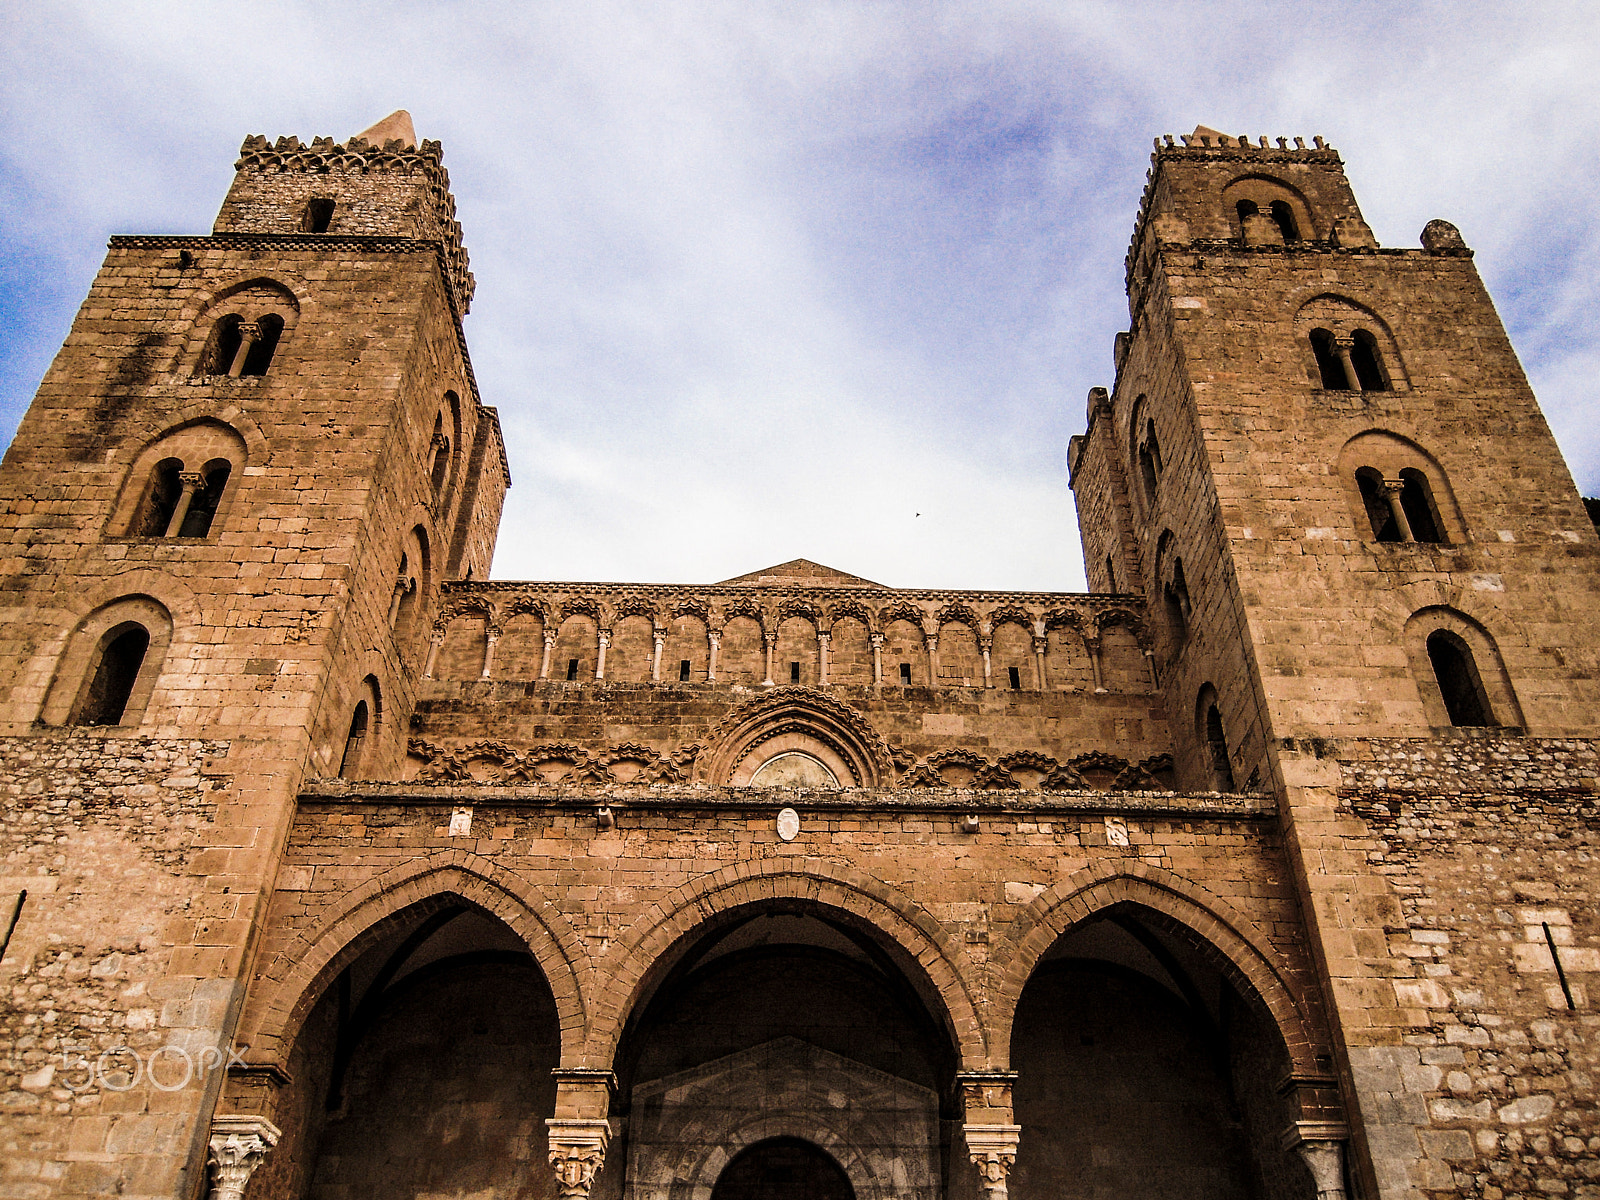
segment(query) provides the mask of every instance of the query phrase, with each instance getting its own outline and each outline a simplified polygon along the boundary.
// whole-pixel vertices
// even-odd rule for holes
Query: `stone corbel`
[[[1313,1121],[1298,1121],[1284,1133],[1283,1148],[1298,1152],[1310,1171],[1316,1188],[1317,1200],[1346,1200],[1344,1160],[1348,1130],[1342,1122]]]
[[[969,1123],[963,1126],[970,1161],[977,1167],[987,1200],[1005,1200],[1007,1193],[1007,1176],[1014,1163],[1020,1139],[1021,1125],[977,1125]]]
[[[281,1134],[277,1127],[263,1117],[251,1115],[219,1115],[214,1117],[209,1145],[208,1164],[212,1173],[210,1200],[241,1200],[251,1175],[265,1160],[267,1154],[279,1141]]]
[[[558,1070],[553,1073],[557,1083],[555,1116],[546,1120],[549,1148],[548,1161],[555,1172],[561,1200],[587,1200],[596,1174],[602,1168],[611,1133],[607,1116],[616,1078],[608,1070]]]

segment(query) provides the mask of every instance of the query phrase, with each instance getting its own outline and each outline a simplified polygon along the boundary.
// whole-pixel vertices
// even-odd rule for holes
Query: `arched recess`
[[[1042,958],[1066,931],[1113,906],[1132,904],[1160,916],[1198,948],[1241,992],[1259,999],[1271,1015],[1296,1071],[1314,1075],[1323,1069],[1316,1060],[1329,1052],[1320,1037],[1316,1037],[1304,1003],[1289,983],[1266,934],[1219,897],[1164,869],[1141,863],[1122,866],[1107,864],[1083,869],[1037,896],[1016,920],[1012,930],[991,955],[999,982],[992,1017],[992,1044],[998,1066],[1008,1065],[1012,1025],[1018,999]]]
[[[1388,324],[1369,307],[1347,296],[1324,293],[1310,296],[1296,310],[1295,334],[1306,376],[1313,386],[1332,391],[1358,390],[1364,392],[1405,390],[1409,384],[1397,340]],[[1343,343],[1357,377],[1353,380],[1337,347]]]
[[[191,375],[248,377],[266,375],[280,358],[300,315],[301,306],[293,290],[275,279],[257,277],[241,281],[221,290],[196,318],[188,355]],[[241,337],[241,328],[256,331]]]
[[[1222,200],[1235,234],[1249,245],[1261,244],[1265,241],[1289,243],[1326,236],[1326,232],[1318,230],[1312,218],[1312,209],[1299,189],[1279,178],[1261,174],[1247,174],[1234,179],[1223,188]],[[1251,220],[1252,215],[1264,223],[1257,228]],[[1285,209],[1289,220],[1284,220]]]
[[[456,850],[432,857],[425,864],[407,862],[368,881],[342,897],[337,907],[313,927],[286,941],[272,956],[248,997],[238,1038],[250,1063],[280,1065],[313,1006],[341,971],[406,921],[454,903],[464,903],[502,921],[524,941],[552,991],[560,1021],[562,1066],[580,1066],[586,1007],[580,984],[580,969],[587,965],[587,955],[574,932],[550,899],[528,881],[471,852]]]
[[[129,727],[140,725],[159,678],[173,635],[173,620],[168,608],[149,594],[130,594],[118,598],[88,613],[69,634],[39,716],[42,724],[49,726],[80,724],[96,726]]]
[[[1457,609],[1441,605],[1420,609],[1408,619],[1401,634],[1428,724],[1438,729],[1459,726],[1524,726],[1524,718],[1516,692],[1494,638],[1482,624]],[[1459,654],[1465,652],[1466,679],[1439,678],[1444,665],[1437,642],[1431,654],[1429,640],[1442,633]],[[1444,692],[1451,687],[1474,690],[1483,719],[1460,720],[1460,708]]]
[[[1337,461],[1339,474],[1358,539],[1371,542],[1429,542],[1461,544],[1467,540],[1466,527],[1447,474],[1436,458],[1408,437],[1387,429],[1368,429],[1350,438],[1341,449]],[[1399,497],[1411,536],[1406,538],[1380,490],[1384,480],[1400,484]]]
[[[250,457],[245,437],[229,424],[211,416],[174,425],[146,443],[132,460],[106,528],[112,536],[147,537],[211,537],[223,531]],[[189,476],[189,494],[184,497],[182,476]],[[181,503],[183,515],[176,513]]]
[[[860,713],[823,692],[804,687],[784,687],[737,707],[706,734],[703,744],[708,748],[696,765],[697,779],[719,785],[744,785],[770,759],[782,753],[797,751],[812,755],[825,765],[843,787],[879,787],[892,780],[892,762],[887,744]]]
[[[593,998],[584,1065],[610,1065],[629,1019],[645,1010],[654,994],[701,938],[737,921],[745,914],[776,906],[819,913],[869,939],[912,986],[929,1014],[941,1024],[962,1065],[976,1069],[989,1061],[989,1042],[972,990],[973,964],[945,935],[937,920],[898,890],[877,879],[839,864],[811,858],[801,860],[759,861],[721,869],[680,888],[658,902],[659,918],[653,923],[641,922],[615,944],[601,990]]]

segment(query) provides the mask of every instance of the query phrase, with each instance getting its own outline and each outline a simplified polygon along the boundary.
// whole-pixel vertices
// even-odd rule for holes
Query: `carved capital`
[[[874,632],[869,635],[871,645],[875,648],[881,648],[886,640],[884,633]]]
[[[550,1118],[545,1121],[549,1132],[549,1162],[557,1177],[559,1193],[563,1200],[587,1200],[593,1180],[603,1163],[610,1135],[609,1123],[603,1119],[576,1119]]]
[[[1020,1139],[1021,1125],[977,1125],[968,1123],[963,1126],[970,1161],[977,1167],[982,1185],[988,1200],[1005,1200],[1007,1193],[1007,1175],[1014,1163]]]
[[[601,648],[605,648],[609,647],[611,640],[611,631],[603,629],[598,632],[598,641]]]
[[[819,630],[817,634],[818,640],[826,647],[831,641],[831,631],[827,630]]]
[[[256,322],[242,322],[237,326],[242,345],[251,346],[261,338],[261,326]]]
[[[211,1193],[212,1200],[241,1200],[250,1176],[280,1139],[280,1131],[270,1122],[260,1116],[238,1115],[218,1115],[213,1119],[208,1159],[213,1181]]]
[[[199,472],[180,472],[178,476],[180,484],[184,489],[192,491],[204,487],[206,482],[204,474]]]
[[[1302,1140],[1296,1148],[1313,1176],[1318,1200],[1345,1200],[1344,1169],[1344,1145],[1343,1141],[1321,1140]]]
[[[1043,654],[1047,652],[1048,646],[1047,637],[1035,636],[1032,643],[1035,654]]]
[[[545,646],[549,647],[554,645],[557,639],[557,632],[548,628],[544,630],[542,635]]]

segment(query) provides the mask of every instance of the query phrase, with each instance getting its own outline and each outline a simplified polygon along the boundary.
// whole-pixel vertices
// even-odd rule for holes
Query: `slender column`
[[[660,682],[661,663],[666,634],[664,630],[658,628],[653,631],[653,654],[651,678],[653,682]]]
[[[1143,649],[1142,653],[1146,661],[1148,676],[1153,689],[1159,690],[1161,684],[1153,649]]]
[[[546,627],[543,631],[543,650],[539,678],[543,680],[548,679],[554,645],[557,637],[556,632]]]
[[[1101,657],[1100,653],[1101,643],[1099,637],[1084,637],[1084,644],[1090,660],[1093,682],[1093,690],[1095,694],[1105,694],[1107,690],[1103,682]]]
[[[408,576],[402,574],[397,576],[391,601],[391,606],[389,612],[389,623],[392,629],[397,619],[401,603],[413,585]]]
[[[721,630],[708,630],[708,665],[707,682],[716,682],[720,644]]]
[[[1403,480],[1382,480],[1382,486],[1387,504],[1404,542],[1414,542],[1414,537],[1401,501],[1401,496],[1405,485]]]
[[[826,686],[829,682],[831,647],[831,630],[819,630],[817,635],[819,646],[819,685]]]
[[[873,654],[873,681],[875,685],[882,685],[882,671],[881,652],[884,641],[884,634],[875,632],[870,635]]]
[[[1358,376],[1354,367],[1351,352],[1354,345],[1353,337],[1339,337],[1334,340],[1335,347],[1343,369],[1345,373],[1348,389],[1358,393],[1362,391]]]
[[[254,322],[243,322],[239,325],[240,343],[228,371],[229,378],[240,378],[250,351],[260,338],[261,334],[259,325]]]
[[[987,1200],[1005,1200],[1007,1193],[1007,1175],[1014,1162],[1020,1140],[1021,1126],[1013,1122],[1012,1089],[1017,1076],[1009,1072],[977,1072],[959,1074],[956,1079],[963,1092],[965,1121],[963,1129],[970,1161],[977,1167]]]
[[[423,675],[424,679],[433,679],[438,657],[445,635],[445,626],[436,623],[430,636],[429,647],[425,663]]]
[[[598,636],[597,663],[594,677],[596,681],[603,681],[605,677],[605,667],[607,651],[610,643],[610,631],[603,629],[599,629]]]
[[[774,686],[773,667],[777,633],[773,631],[764,631],[764,636],[766,668],[763,686]]]
[[[603,1165],[610,1137],[610,1127],[607,1117],[611,1092],[616,1081],[608,1070],[556,1070],[554,1074],[557,1082],[556,1115],[546,1120],[549,1147],[548,1160],[556,1175],[560,1200],[587,1200],[595,1177]]]
[[[180,494],[163,536],[169,538],[177,537],[193,501],[196,491],[206,483],[203,474],[196,472],[181,472],[178,477],[181,485]]]
[[[992,646],[992,638],[987,635],[980,635],[979,644],[983,662],[984,688],[993,688],[991,652]]]
[[[276,1126],[260,1116],[218,1115],[212,1121],[208,1160],[212,1176],[210,1200],[242,1200],[248,1182],[255,1169],[264,1162],[267,1154],[278,1142],[281,1135]]]
[[[925,639],[927,651],[929,681],[929,686],[935,687],[940,686],[940,668],[938,652],[939,637],[937,633],[925,633]]]
[[[497,641],[503,632],[500,627],[493,625],[486,625],[486,642],[480,678],[485,679],[490,679]]]
[[[1036,685],[1036,690],[1045,691],[1045,659],[1047,647],[1047,637],[1036,635],[1033,639],[1034,660]]]

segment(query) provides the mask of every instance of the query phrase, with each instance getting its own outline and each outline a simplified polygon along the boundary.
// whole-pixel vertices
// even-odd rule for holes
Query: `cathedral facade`
[[[1459,232],[1430,221],[1417,248],[1378,247],[1331,147],[1197,132],[1158,140],[1126,263],[1130,324],[1068,456],[1092,592],[1071,594],[893,588],[802,559],[708,586],[487,579],[509,472],[496,413],[480,399],[462,328],[474,287],[440,151],[398,114],[348,141],[249,138],[211,235],[118,237],[0,468],[0,785],[0,1195],[250,1199],[973,1200],[1133,1197],[1311,1200],[1600,1195],[1600,764],[1596,755],[1600,543]]]

